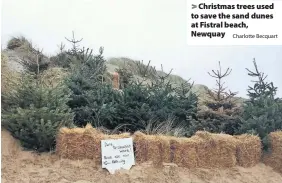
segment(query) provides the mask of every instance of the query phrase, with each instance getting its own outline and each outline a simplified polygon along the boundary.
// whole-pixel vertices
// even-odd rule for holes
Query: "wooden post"
[[[113,88],[115,89],[119,89],[119,74],[116,72],[114,72],[113,77]]]

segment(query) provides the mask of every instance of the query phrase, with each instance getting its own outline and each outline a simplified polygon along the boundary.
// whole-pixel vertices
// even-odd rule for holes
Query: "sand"
[[[111,175],[105,170],[96,166],[95,163],[90,160],[81,160],[77,161],[57,158],[59,157],[51,153],[45,153],[40,155],[30,152],[22,150],[17,142],[7,131],[1,131],[2,151],[2,182],[5,183],[86,183],[157,183],[230,183],[282,183],[282,175],[276,172],[271,168],[261,163],[251,168],[238,167],[222,169],[187,169],[178,167],[172,164],[159,169],[153,167],[150,163],[146,163],[134,166],[130,171],[121,171],[114,175]]]

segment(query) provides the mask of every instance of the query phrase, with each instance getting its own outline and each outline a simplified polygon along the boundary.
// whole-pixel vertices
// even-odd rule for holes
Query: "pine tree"
[[[205,103],[209,110],[199,110],[197,114],[197,120],[193,120],[190,127],[189,132],[192,136],[196,131],[203,130],[208,131],[214,133],[219,133],[223,132],[232,135],[236,133],[240,125],[239,114],[240,114],[235,102],[234,97],[237,93],[237,92],[226,91],[227,87],[224,86],[226,82],[223,82],[223,79],[231,74],[232,69],[228,68],[224,71],[222,71],[221,65],[219,61],[219,70],[212,70],[212,73],[208,72],[210,76],[216,79],[216,86],[218,87],[212,90],[208,90],[208,95],[211,100],[206,100]]]
[[[208,94],[213,100],[213,102],[207,102],[207,106],[212,109],[214,110],[218,110],[219,108],[223,107],[223,109],[232,109],[235,105],[234,101],[232,101],[232,100],[237,93],[238,92],[231,92],[229,89],[229,92],[226,91],[227,87],[224,87],[225,82],[221,81],[224,80],[222,79],[230,75],[233,69],[227,68],[225,72],[222,72],[222,70],[220,62],[219,63],[219,70],[216,71],[212,70],[212,73],[208,72],[208,73],[211,77],[216,78],[216,84],[217,88],[212,91],[210,90],[209,89]]]
[[[69,55],[71,64],[71,74],[69,78],[66,83],[72,92],[71,99],[67,104],[71,107],[75,114],[74,122],[79,126],[85,126],[89,122],[93,122],[98,119],[99,109],[103,108],[104,104],[105,97],[108,96],[108,92],[111,91],[108,83],[104,83],[104,79],[106,72],[106,67],[105,63],[106,61],[103,56],[103,48],[101,47],[98,55],[93,55],[93,50],[90,49],[80,48],[78,44],[82,41],[82,39],[76,40],[73,33],[73,39],[66,39],[71,42],[72,48],[66,52]]]
[[[175,120],[174,126],[182,125],[188,128],[191,120],[195,117],[197,106],[197,97],[194,93],[190,92],[191,86],[189,82],[184,83],[178,87],[173,87],[169,79],[168,80],[170,73],[161,75],[158,73],[164,73],[162,68],[162,72],[157,72],[150,64],[144,65],[138,61],[137,66],[140,76],[142,76],[140,80],[132,80],[122,92],[122,100],[117,102],[118,104],[116,110],[117,114],[115,120],[119,124],[123,124],[127,125],[129,130],[133,131],[146,129],[146,125],[152,120],[160,122],[154,125],[162,124],[172,116]],[[152,82],[145,82],[150,78]]]
[[[263,142],[265,150],[268,148],[268,134],[271,132],[282,129],[282,100],[275,97],[277,89],[272,82],[268,83],[265,79],[268,77],[263,73],[258,70],[255,58],[253,62],[254,63],[255,71],[250,71],[252,70],[247,69],[249,76],[255,77],[259,80],[253,81],[255,86],[249,86],[248,90],[249,100],[245,104],[244,108],[244,112],[242,116],[242,124],[239,130],[240,133],[247,133],[256,134],[260,136]]]
[[[253,62],[255,69],[256,70],[252,71],[246,68],[246,69],[249,73],[248,74],[249,76],[257,78],[259,80],[251,81],[255,83],[254,86],[249,86],[248,90],[248,95],[250,99],[250,102],[254,103],[261,98],[267,98],[274,99],[275,96],[277,91],[277,87],[274,87],[273,82],[268,83],[268,82],[264,80],[267,78],[267,75],[266,75],[258,70],[258,68],[255,60],[254,58]]]
[[[42,152],[43,151],[48,151],[53,149],[55,145],[55,138],[59,128],[66,126],[70,128],[73,124],[73,114],[67,104],[69,101],[71,92],[64,83],[60,83],[55,87],[49,87],[44,84],[41,75],[42,71],[38,60],[33,66],[28,68],[27,72],[22,74],[18,82],[13,85],[10,92],[2,93],[2,101],[6,104],[4,108],[2,108],[2,126],[11,132],[14,137],[20,140],[21,144],[26,148]]]
[[[71,58],[67,53],[67,51],[65,51],[65,46],[62,42],[58,47],[59,47],[59,53],[57,53],[57,55],[50,57],[50,66],[55,67],[60,67],[68,69],[71,67]]]
[[[55,137],[59,128],[65,126],[70,127],[73,123],[73,115],[70,108],[66,104],[69,100],[70,91],[63,85],[59,85],[54,88],[48,88],[43,85],[38,78],[33,75],[27,73],[23,75],[19,85],[14,88],[13,92],[7,94],[2,97],[7,102],[9,107],[5,109],[2,109],[2,126],[11,132],[12,135],[20,141],[25,148],[40,151],[48,151],[53,149],[55,144]]]
[[[168,119],[169,116],[175,116],[178,123],[184,123],[188,126],[191,119],[195,115],[197,107],[197,97],[192,93],[186,95],[177,93],[176,88],[172,87],[168,79],[170,74],[159,75],[155,68],[150,66],[150,62],[146,66],[140,62],[136,63],[134,71],[126,68],[121,68],[117,70],[121,76],[122,90],[115,90],[110,83],[104,81],[105,75],[107,75],[105,61],[103,54],[103,48],[100,48],[98,55],[93,55],[92,50],[83,48],[81,49],[78,45],[82,39],[73,39],[68,39],[73,45],[71,49],[67,51],[68,55],[72,57],[71,75],[67,82],[68,87],[72,90],[71,101],[67,103],[72,109],[75,114],[74,122],[78,126],[84,126],[89,122],[96,127],[102,127],[112,130],[122,126],[126,126],[128,130],[133,132],[145,128],[141,121],[149,122],[149,120],[156,119],[162,122]],[[189,92],[190,88],[185,88],[183,84],[182,92]],[[132,77],[135,73],[134,72],[142,79],[138,80]],[[146,83],[149,78],[152,82]]]

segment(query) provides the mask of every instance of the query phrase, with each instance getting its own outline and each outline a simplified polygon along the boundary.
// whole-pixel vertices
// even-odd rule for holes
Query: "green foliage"
[[[244,113],[242,117],[243,124],[242,124],[240,129],[240,133],[244,133],[257,134],[261,137],[262,141],[266,148],[269,146],[268,141],[268,134],[271,132],[282,129],[282,101],[280,100],[275,100],[268,98],[262,98],[258,100],[257,100],[255,104],[250,103],[245,106],[244,109]]]
[[[75,123],[79,126],[85,126],[87,122],[91,122],[93,126],[98,127],[102,126],[108,129],[114,129],[120,126],[125,126],[128,130],[133,131],[140,130],[145,128],[141,121],[147,122],[153,119],[157,119],[160,123],[167,120],[169,116],[175,117],[176,125],[184,123],[188,127],[191,119],[196,115],[197,99],[196,95],[190,92],[191,86],[188,82],[178,88],[172,87],[170,82],[167,78],[169,74],[164,75],[159,75],[149,64],[145,67],[138,62],[136,68],[142,77],[137,81],[132,79],[133,71],[121,67],[118,71],[122,76],[122,90],[114,90],[110,84],[104,82],[103,78],[106,73],[105,61],[102,55],[104,50],[100,48],[100,54],[93,56],[91,51],[87,53],[88,49],[80,49],[75,44],[77,43],[73,37],[73,49],[67,52],[72,56],[76,58],[77,64],[73,67],[71,75],[67,82],[69,87],[73,91],[72,100],[68,103],[75,113]],[[154,79],[150,84],[146,85],[146,80],[153,77]]]
[[[241,122],[239,117],[238,115],[232,116],[231,116],[213,111],[200,111],[197,116],[197,120],[192,121],[188,131],[189,132],[189,136],[192,136],[195,132],[200,131],[207,131],[213,133],[220,133],[224,132],[224,133],[232,135],[236,134]]]
[[[51,64],[54,68],[55,67],[70,68],[71,61],[70,61],[71,59],[68,54],[64,51],[61,51],[61,52],[56,55],[57,56],[52,56],[50,59]]]
[[[222,70],[220,62],[219,63],[219,69],[216,71],[212,70],[212,73],[208,72],[208,73],[211,77],[216,78],[216,84],[217,88],[212,91],[210,90],[208,90],[208,94],[212,100],[212,103],[211,101],[207,101],[206,103],[207,107],[208,107],[215,111],[222,107],[224,109],[231,109],[236,106],[235,105],[234,101],[232,100],[233,98],[237,93],[231,92],[232,91],[226,92],[226,89],[228,88],[224,87],[224,83],[225,84],[222,80],[224,80],[222,79],[230,75],[233,69],[227,68],[225,72],[222,72]]]
[[[270,83],[266,82],[265,80],[267,76],[264,76],[264,73],[259,72],[258,68],[256,64],[255,59],[254,62],[255,71],[251,71],[248,69],[248,75],[258,78],[253,87],[250,86],[248,90],[250,100],[246,101],[244,108],[244,112],[242,116],[242,124],[239,130],[239,133],[245,133],[258,134],[261,138],[263,142],[265,150],[268,148],[268,134],[271,132],[282,129],[282,100],[274,97],[278,88],[274,87],[272,82]]]
[[[253,81],[255,83],[254,86],[249,86],[248,90],[248,95],[250,98],[250,102],[259,104],[261,103],[260,99],[263,98],[267,98],[274,99],[277,91],[277,87],[274,87],[273,82],[268,83],[268,82],[264,80],[267,78],[267,75],[266,75],[258,70],[258,68],[255,60],[255,58],[253,62],[255,69],[255,71],[252,71],[248,69],[245,69],[249,72],[248,74],[249,76],[257,78],[259,80]],[[255,101],[258,100],[258,102]]]
[[[207,95],[208,93],[209,99],[204,102],[205,108],[201,108],[197,114],[197,120],[193,120],[189,129],[189,136],[193,135],[196,131],[203,130],[214,133],[219,133],[223,132],[232,135],[236,133],[240,125],[240,121],[239,118],[240,112],[236,106],[233,98],[237,94],[230,91],[226,92],[227,87],[224,87],[225,82],[221,81],[231,73],[232,69],[228,68],[224,71],[222,71],[221,65],[219,61],[219,70],[212,70],[212,72],[207,72],[210,76],[216,79],[216,88],[212,90],[208,90]]]
[[[92,121],[96,121],[97,115],[102,116],[104,113],[99,110],[104,110],[103,105],[109,101],[113,92],[107,83],[104,83],[104,76],[106,73],[105,59],[103,57],[103,48],[101,47],[98,55],[93,55],[92,50],[88,49],[81,49],[75,45],[79,42],[73,36],[73,40],[68,40],[74,45],[71,49],[66,52],[71,59],[70,71],[71,71],[70,77],[67,79],[66,83],[69,88],[72,92],[71,99],[68,104],[74,112],[75,114],[74,122],[79,126],[84,126],[87,122]]]
[[[175,122],[173,127],[181,125],[188,127],[192,118],[196,117],[197,100],[197,96],[190,92],[191,86],[188,82],[183,84],[178,87],[173,87],[168,79],[169,74],[160,76],[155,71],[154,76],[154,80],[149,84],[146,85],[142,82],[146,83],[147,75],[145,71],[141,81],[131,81],[122,91],[121,100],[117,101],[116,112],[114,124],[118,125],[122,124],[126,124],[128,128],[132,131],[141,130],[145,130],[144,124],[143,122],[147,123],[151,120],[155,120],[157,121],[155,125],[163,124],[171,117],[175,118]],[[151,72],[151,77],[153,73]]]
[[[49,88],[44,86],[39,79],[35,79],[35,76],[26,73],[22,77],[19,85],[15,87],[13,91],[2,96],[2,99],[8,104],[6,108],[2,109],[2,126],[11,132],[12,135],[20,141],[25,148],[40,151],[49,151],[55,146],[55,137],[59,128],[63,126],[67,126],[70,127],[73,123],[73,115],[70,109],[66,104],[69,100],[69,95],[70,91],[63,85],[59,85],[54,88]]]

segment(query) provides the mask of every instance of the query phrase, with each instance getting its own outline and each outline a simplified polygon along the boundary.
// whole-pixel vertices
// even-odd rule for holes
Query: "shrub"
[[[15,138],[19,139],[23,146],[23,147],[41,152],[51,150],[55,144],[55,137],[58,129],[63,126],[72,126],[73,115],[70,109],[66,104],[69,100],[69,90],[63,85],[58,85],[57,87],[51,88],[45,87],[38,79],[34,79],[34,75],[26,74],[22,76],[19,85],[14,88],[14,90],[7,94],[3,95],[3,99],[8,104],[6,109],[2,109],[2,126],[11,132],[11,133]]]
[[[198,131],[207,131],[213,133],[221,133],[223,132],[227,134],[233,135],[237,133],[239,127],[241,122],[239,117],[238,115],[232,116],[227,115],[225,114],[210,110],[206,110],[208,111],[199,111],[197,116],[197,120],[193,120],[189,128],[189,136],[195,135],[194,134]]]

